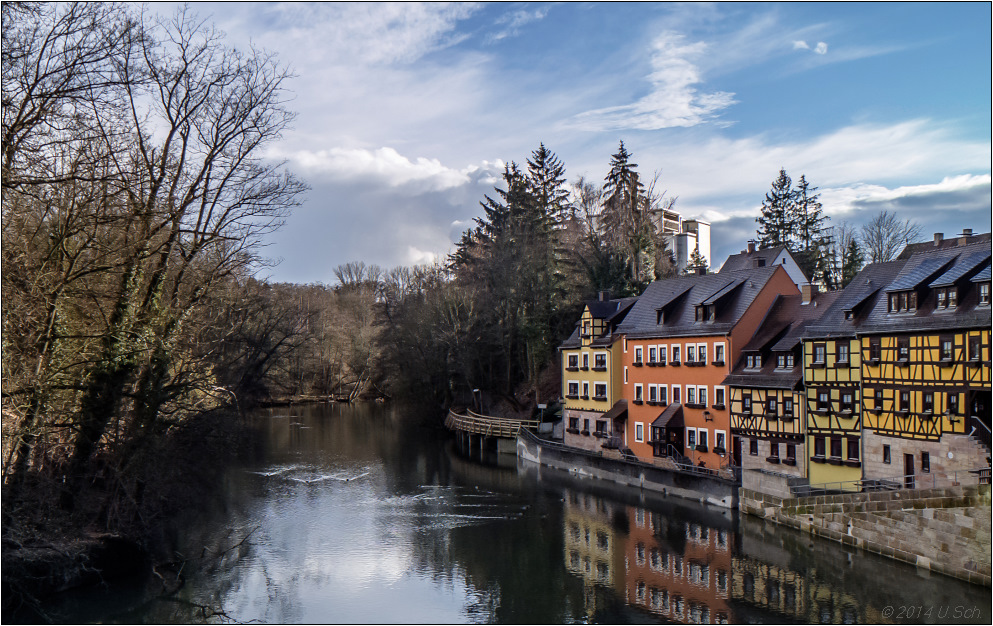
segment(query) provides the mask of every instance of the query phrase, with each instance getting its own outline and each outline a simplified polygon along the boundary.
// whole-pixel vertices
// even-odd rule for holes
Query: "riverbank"
[[[183,584],[172,551],[160,529],[178,516],[195,513],[216,490],[228,462],[253,447],[252,429],[236,414],[215,412],[195,416],[157,441],[154,450],[146,450],[141,465],[128,468],[140,476],[141,493],[124,491],[107,471],[88,486],[71,513],[58,507],[58,488],[31,476],[17,491],[6,485],[3,493],[2,622],[49,622],[44,607],[44,598],[67,590],[116,580],[145,581],[150,594],[171,592]]]

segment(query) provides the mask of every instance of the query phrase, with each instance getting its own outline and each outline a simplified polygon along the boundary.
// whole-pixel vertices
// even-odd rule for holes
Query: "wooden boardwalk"
[[[450,410],[445,421],[445,426],[452,430],[468,434],[509,439],[515,439],[519,429],[538,429],[539,420],[524,420],[480,415],[468,409],[464,415]]]

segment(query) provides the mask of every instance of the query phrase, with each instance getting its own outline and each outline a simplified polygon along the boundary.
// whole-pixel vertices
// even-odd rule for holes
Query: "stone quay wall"
[[[738,505],[738,487],[735,481],[703,473],[696,473],[669,469],[636,461],[611,458],[536,437],[522,429],[517,438],[517,458],[545,466],[568,471],[574,476],[599,479],[710,504],[734,510]]]
[[[991,516],[992,518],[990,485],[959,486],[939,488],[785,498],[743,488],[740,495],[740,511],[821,537],[909,563],[925,569],[982,585],[991,586]]]

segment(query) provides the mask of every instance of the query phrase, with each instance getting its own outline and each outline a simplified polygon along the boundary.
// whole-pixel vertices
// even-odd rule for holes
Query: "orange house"
[[[740,465],[740,452],[730,430],[729,391],[722,383],[779,295],[800,295],[796,286],[781,264],[706,275],[694,275],[653,282],[648,287],[616,330],[621,337],[624,397],[628,399],[628,412],[623,434],[625,447],[642,460],[650,462],[659,457],[669,457],[678,462],[713,468]]]

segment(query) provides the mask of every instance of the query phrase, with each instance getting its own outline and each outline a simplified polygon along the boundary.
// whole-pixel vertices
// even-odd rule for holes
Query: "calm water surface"
[[[56,613],[68,621],[157,622],[518,623],[991,623],[990,590],[936,575],[928,577],[899,562],[848,550],[727,511],[588,480],[518,462],[512,457],[466,459],[441,432],[410,427],[400,408],[361,405],[300,407],[266,410],[253,417],[264,434],[251,462],[229,470],[222,492],[173,538],[185,585],[171,596],[148,600],[149,582],[71,596]]]

